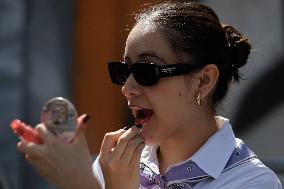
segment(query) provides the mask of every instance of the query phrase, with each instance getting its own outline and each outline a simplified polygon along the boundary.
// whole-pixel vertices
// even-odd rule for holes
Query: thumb
[[[84,114],[80,116],[77,120],[77,127],[74,135],[71,139],[70,142],[73,142],[77,140],[82,137],[85,138],[85,133],[87,125],[87,124],[90,120],[91,117],[87,114]]]
[[[49,143],[50,141],[54,141],[56,137],[55,136],[55,135],[50,132],[47,128],[46,125],[45,125],[41,123],[42,124],[38,124],[35,128],[36,132],[37,131],[39,135],[43,140],[45,142]]]

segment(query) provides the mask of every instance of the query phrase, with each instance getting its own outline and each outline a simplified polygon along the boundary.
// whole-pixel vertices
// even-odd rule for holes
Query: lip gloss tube
[[[14,119],[10,124],[10,126],[14,133],[28,142],[32,142],[36,144],[43,144],[43,140],[42,139],[39,135],[37,131],[30,126],[29,126],[17,119]]]
[[[142,127],[142,125],[140,124],[135,124],[133,125],[124,127],[123,130],[127,130],[134,126],[138,128],[139,129],[143,128]]]

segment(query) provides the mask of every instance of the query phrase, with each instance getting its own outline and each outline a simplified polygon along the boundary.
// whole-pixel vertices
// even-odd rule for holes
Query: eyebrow
[[[154,51],[150,51],[148,52],[144,52],[140,54],[139,53],[139,57],[138,55],[139,59],[144,59],[148,57],[157,59],[158,60],[162,62],[166,62],[165,61],[162,57],[159,57]]]
[[[163,63],[165,63],[165,60],[161,57],[160,57],[153,51],[147,51],[149,52],[144,52],[138,55],[139,60],[140,59],[144,59],[148,57],[157,59],[158,60],[162,62]],[[124,55],[124,57],[125,61],[130,62],[128,63],[132,64],[132,62],[130,58],[128,57],[130,56]]]

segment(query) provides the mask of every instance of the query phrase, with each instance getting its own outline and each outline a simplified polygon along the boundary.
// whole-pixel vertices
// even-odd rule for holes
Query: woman
[[[109,189],[120,188],[186,188],[203,189],[248,188],[253,189],[282,188],[277,176],[260,162],[252,151],[240,140],[235,138],[228,119],[216,115],[215,109],[225,96],[231,82],[239,82],[239,68],[246,64],[251,47],[247,39],[245,38],[231,26],[222,26],[215,12],[205,5],[192,3],[165,3],[157,5],[143,12],[137,17],[137,21],[127,38],[124,57],[124,62],[115,62],[109,63],[109,71],[112,81],[116,84],[122,85],[122,91],[135,118],[136,126],[119,130],[105,135],[99,156],[93,165],[94,178],[91,172],[88,152],[84,136],[84,116],[79,118],[80,125],[77,133],[72,143],[64,145],[48,132],[44,125],[39,125],[37,129],[45,142],[43,146],[22,142],[18,146],[21,151],[26,154],[28,161],[33,164],[40,174],[61,188],[105,188]]]

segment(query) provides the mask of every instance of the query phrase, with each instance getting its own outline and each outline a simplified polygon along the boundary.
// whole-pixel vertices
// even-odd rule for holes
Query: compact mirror
[[[62,97],[57,97],[50,99],[44,106],[41,115],[41,122],[44,123],[49,130],[50,131],[57,136],[58,135],[63,133],[64,132],[74,132],[76,128],[77,122],[77,112],[73,104],[68,100]]]

